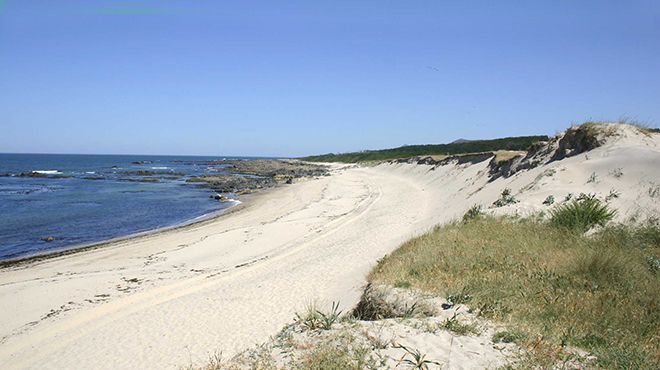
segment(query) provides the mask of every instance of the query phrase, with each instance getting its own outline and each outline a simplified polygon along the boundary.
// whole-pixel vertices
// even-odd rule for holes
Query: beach
[[[477,204],[487,207],[489,213],[528,216],[549,210],[544,201],[550,194],[561,200],[581,192],[613,197],[607,203],[618,211],[616,220],[640,219],[658,214],[658,201],[660,142],[657,136],[646,136],[626,127],[620,128],[617,138],[589,152],[554,161],[546,154],[547,163],[502,177],[494,177],[492,155],[470,161],[457,158],[434,164],[390,162],[375,166],[333,165],[330,176],[304,179],[254,195],[232,213],[197,224],[110,244],[100,248],[12,266],[0,270],[0,299],[3,303],[0,318],[0,367],[7,369],[54,368],[136,369],[151,368],[175,369],[183,366],[203,364],[209,357],[219,353],[229,357],[274,335],[311,301],[326,307],[337,301],[346,312],[357,304],[366,282],[366,276],[380,258],[396,249],[401,243],[440,224],[461,218],[467,209]],[[506,188],[511,190],[517,201],[503,206],[493,206]]]
[[[0,274],[0,298],[3,302],[1,332],[0,365],[4,368],[172,368],[203,361],[216,351],[230,354],[266,339],[293,318],[295,310],[314,300],[321,302],[339,301],[343,307],[350,307],[358,301],[365,275],[377,260],[408,238],[427,229],[439,220],[433,201],[441,192],[428,189],[411,179],[368,168],[339,168],[331,176],[302,182],[258,195],[230,215],[189,227],[107,245],[101,248],[8,268]]]
[[[483,2],[245,1],[0,1],[0,103],[0,370],[287,370],[660,369],[660,47],[660,1],[548,2],[526,6],[514,1]]]

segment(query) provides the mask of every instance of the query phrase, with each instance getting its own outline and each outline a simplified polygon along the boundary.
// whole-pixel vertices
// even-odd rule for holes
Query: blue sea
[[[217,213],[230,206],[232,202],[222,203],[209,197],[213,192],[196,184],[185,182],[190,176],[222,172],[222,166],[215,166],[207,161],[225,158],[216,157],[116,155],[0,154],[0,260],[9,260],[56,251],[155,229],[176,225]],[[139,171],[156,172],[148,175]]]

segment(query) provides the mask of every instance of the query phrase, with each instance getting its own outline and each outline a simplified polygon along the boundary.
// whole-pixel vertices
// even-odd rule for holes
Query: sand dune
[[[560,200],[570,193],[595,193],[604,198],[613,191],[618,195],[610,199],[611,205],[619,210],[618,219],[641,218],[660,214],[660,138],[644,135],[627,126],[619,129],[620,135],[595,150],[490,181],[488,160],[473,164],[450,163],[440,166],[405,164],[386,164],[375,167],[336,166],[332,176],[297,183],[257,196],[238,211],[205,223],[113,244],[98,249],[0,270],[0,367],[4,369],[44,368],[73,369],[115,369],[174,368],[191,363],[201,363],[217,350],[229,355],[268,338],[293,318],[294,312],[313,300],[327,302],[339,300],[345,308],[357,303],[366,274],[379,258],[395,249],[401,242],[437,224],[459,217],[473,204],[490,206],[504,188],[510,188],[520,203],[491,210],[497,212],[528,214],[549,208],[541,203],[549,194]]]

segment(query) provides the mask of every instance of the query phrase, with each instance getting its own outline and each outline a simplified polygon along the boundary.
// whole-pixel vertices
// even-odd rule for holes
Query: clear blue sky
[[[224,1],[216,0],[106,1],[0,0],[0,152],[185,154],[289,156],[451,141],[459,137],[471,139],[533,134],[554,134],[572,123],[590,119],[616,119],[625,116],[656,124],[660,118],[660,1],[357,1]]]

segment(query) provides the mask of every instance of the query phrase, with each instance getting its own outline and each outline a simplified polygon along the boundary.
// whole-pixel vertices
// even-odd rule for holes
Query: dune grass
[[[582,348],[597,356],[596,366],[604,368],[660,368],[660,272],[653,268],[660,255],[660,229],[656,223],[643,226],[609,226],[590,236],[586,236],[572,229],[532,220],[481,216],[467,217],[465,221],[438,227],[423,236],[410,240],[380,262],[368,277],[372,283],[405,284],[427,292],[458,297],[481,315],[506,324],[512,334],[502,334],[496,340],[512,340],[531,350],[533,365],[544,367],[566,358],[570,347]]]
[[[552,225],[566,228],[581,232],[585,232],[595,226],[603,226],[615,216],[616,212],[610,209],[596,197],[582,194],[581,196],[567,203],[562,204],[550,211],[551,217],[550,221]]]

